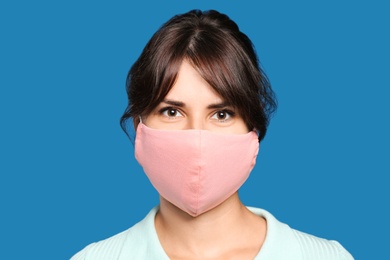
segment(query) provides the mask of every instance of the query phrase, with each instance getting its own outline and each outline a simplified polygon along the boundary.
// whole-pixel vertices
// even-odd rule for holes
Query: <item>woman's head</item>
[[[224,101],[233,106],[242,118],[249,129],[256,129],[259,133],[259,141],[263,138],[266,132],[270,117],[276,106],[274,95],[267,78],[259,66],[256,53],[249,38],[239,30],[238,26],[225,15],[215,11],[204,11],[194,10],[184,14],[175,16],[167,22],[154,34],[129,72],[127,80],[128,106],[120,122],[126,132],[126,121],[130,118],[136,118],[150,114],[164,99],[174,84],[183,61],[187,61]]]

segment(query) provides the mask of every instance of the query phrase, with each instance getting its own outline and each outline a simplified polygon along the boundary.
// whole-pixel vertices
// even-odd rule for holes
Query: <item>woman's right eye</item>
[[[161,110],[160,109],[160,113],[164,116],[168,117],[169,118],[173,118],[182,117],[182,115],[177,109],[173,108],[165,108]]]

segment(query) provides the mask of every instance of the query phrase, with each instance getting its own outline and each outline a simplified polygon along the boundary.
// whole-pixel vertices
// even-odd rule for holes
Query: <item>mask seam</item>
[[[200,187],[201,187],[200,183],[200,179],[202,164],[203,164],[202,157],[203,159],[202,152],[203,152],[202,149],[203,149],[202,144],[202,133],[203,132],[199,131],[199,139],[200,163],[198,171],[197,189],[196,208],[196,216],[199,212],[199,201]]]

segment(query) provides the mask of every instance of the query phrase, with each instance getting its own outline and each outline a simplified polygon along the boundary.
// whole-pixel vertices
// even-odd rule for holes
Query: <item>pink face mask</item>
[[[197,216],[219,205],[236,192],[247,179],[256,162],[256,158],[259,148],[258,137],[255,131],[240,135],[234,134],[222,134],[204,130],[162,130],[152,129],[139,122],[136,134],[135,149],[135,156],[153,185],[162,197],[192,216]]]

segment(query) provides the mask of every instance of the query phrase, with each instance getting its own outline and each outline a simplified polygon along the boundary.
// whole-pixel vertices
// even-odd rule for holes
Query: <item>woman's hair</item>
[[[214,10],[207,11],[193,10],[184,14],[175,16],[165,23],[151,38],[138,59],[131,68],[127,76],[126,87],[128,98],[128,105],[120,121],[123,130],[128,134],[126,124],[129,118],[137,118],[141,115],[148,115],[166,96],[174,84],[183,60],[189,61],[202,77],[225,101],[236,109],[250,129],[257,129],[259,136],[259,141],[264,138],[271,115],[276,110],[277,102],[267,77],[260,67],[252,42],[245,34],[240,31],[236,23],[227,16]]]

